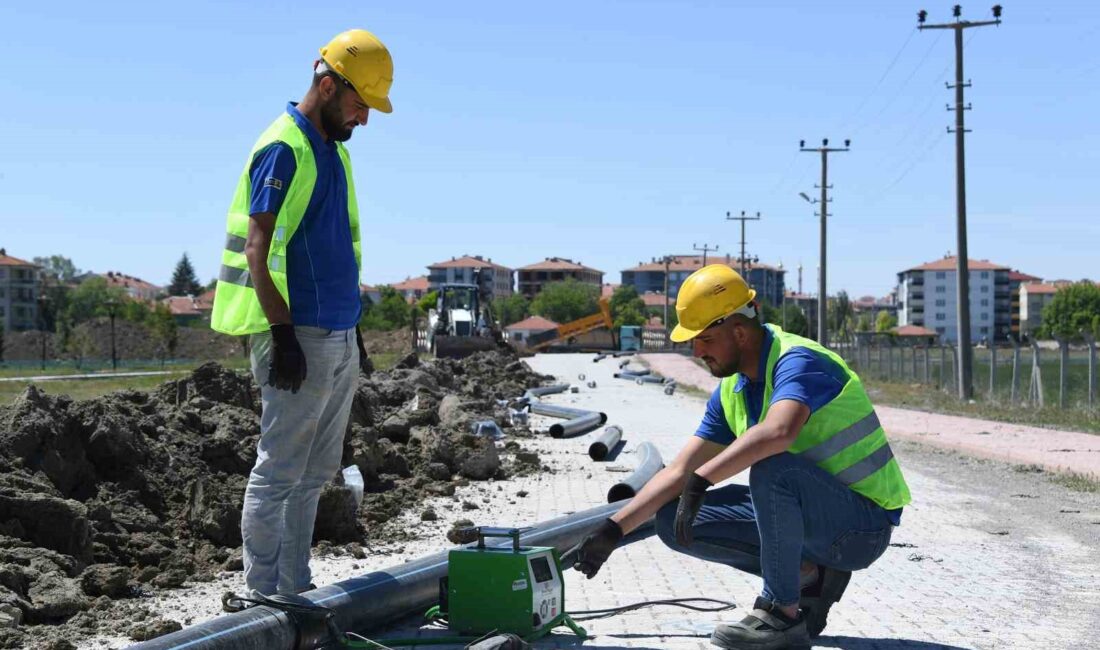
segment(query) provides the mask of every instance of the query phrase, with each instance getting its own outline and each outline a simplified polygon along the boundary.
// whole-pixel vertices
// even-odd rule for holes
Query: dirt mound
[[[259,438],[259,394],[251,376],[210,363],[151,392],[121,391],[83,402],[48,394],[33,386],[9,406],[0,407],[0,623],[0,647],[20,647],[45,637],[74,638],[104,630],[118,631],[116,617],[86,612],[132,605],[135,594],[213,578],[217,571],[240,568],[240,504]],[[491,351],[459,361],[441,359],[360,378],[344,443],[343,466],[356,464],[364,478],[366,495],[360,508],[338,474],[324,489],[314,539],[340,544],[392,538],[405,533],[387,528],[386,522],[429,495],[450,495],[464,481],[501,478],[530,466],[515,457],[523,452],[512,440],[507,446],[471,434],[471,422],[493,419],[506,431],[511,430],[502,400],[516,397],[544,380],[512,355]],[[146,635],[162,626],[146,626],[134,634]],[[65,623],[59,628],[26,627]]]

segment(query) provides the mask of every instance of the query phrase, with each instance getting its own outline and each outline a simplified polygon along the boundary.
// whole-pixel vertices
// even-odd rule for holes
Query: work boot
[[[818,565],[818,578],[815,583],[803,589],[800,600],[800,605],[810,638],[817,638],[822,632],[826,626],[828,613],[832,605],[840,600],[851,578],[851,572],[834,569]]]
[[[795,619],[791,619],[781,612],[771,601],[758,597],[755,602],[753,611],[739,622],[727,625],[719,625],[712,634],[711,642],[718,647],[733,650],[778,650],[790,648],[802,648],[810,646],[810,638],[807,632],[806,622],[801,614]]]

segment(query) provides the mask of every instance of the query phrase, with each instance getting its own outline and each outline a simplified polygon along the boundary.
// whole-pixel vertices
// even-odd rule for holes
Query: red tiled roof
[[[609,298],[618,287],[622,285],[619,284],[605,283],[601,287],[601,297],[607,297]]]
[[[423,291],[427,291],[429,287],[428,276],[419,276],[415,278],[408,278],[404,281],[389,285],[394,289],[398,291],[414,291],[418,290]]]
[[[173,316],[194,316],[201,315],[202,311],[196,306],[196,300],[189,296],[173,296],[163,299],[161,303],[167,305]]]
[[[136,277],[126,275],[118,272],[109,271],[106,273],[96,274],[106,279],[108,285],[126,288],[131,288],[153,290],[159,290],[160,287]]]
[[[926,263],[922,265],[908,269],[906,271],[953,271],[957,269],[957,256],[949,256],[942,259]],[[970,271],[979,270],[1008,270],[1009,267],[991,262],[987,260],[981,260],[970,258],[968,261],[968,267]]]
[[[565,258],[551,257],[539,262],[522,267],[517,270],[524,271],[549,270],[566,270],[589,271],[597,273],[602,273],[602,271],[584,265]]]
[[[641,297],[644,303],[648,307],[663,307],[666,303],[666,298],[665,294],[656,292],[645,292]],[[673,300],[669,300],[670,306],[675,306],[675,301]]]
[[[198,310],[203,311],[212,311],[215,297],[215,289],[211,289],[199,295],[195,300],[195,305]]]
[[[906,325],[892,328],[892,331],[899,336],[916,336],[925,337],[938,336],[937,332],[924,327],[913,325]]]
[[[36,267],[37,265],[15,257],[7,255],[5,249],[0,249],[0,266],[25,266]]]
[[[532,316],[523,320],[505,327],[505,331],[520,330],[550,330],[558,327],[558,323],[539,316]]]
[[[1021,292],[1027,291],[1025,292],[1029,294],[1053,294],[1058,291],[1059,287],[1051,283],[1025,283],[1020,286]]]
[[[1028,283],[1037,282],[1041,282],[1042,278],[1024,273],[1016,270],[1009,271],[1009,281],[1016,281]]]
[[[486,267],[508,271],[513,269],[491,262],[491,260],[477,256],[466,255],[447,261],[439,262],[428,266],[429,269],[448,268],[484,268]]]

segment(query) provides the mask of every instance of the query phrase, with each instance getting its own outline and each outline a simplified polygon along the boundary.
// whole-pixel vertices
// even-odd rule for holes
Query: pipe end
[[[607,497],[608,503],[612,503],[633,498],[636,494],[635,489],[625,483],[617,483],[610,488]]]

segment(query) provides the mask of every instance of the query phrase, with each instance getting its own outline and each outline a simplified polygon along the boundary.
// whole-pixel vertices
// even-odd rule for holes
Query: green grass
[[[983,395],[976,395],[973,404],[960,402],[956,396],[930,386],[874,380],[864,377],[864,383],[874,403],[906,408],[1040,427],[1100,434],[1100,413],[1082,408],[1062,409],[1049,405],[1041,409],[991,402]]]
[[[164,367],[173,374],[135,377],[103,377],[91,379],[61,380],[50,380],[37,382],[11,381],[0,382],[0,404],[8,404],[22,394],[31,382],[46,393],[55,395],[66,394],[76,400],[90,399],[123,389],[152,390],[158,387],[164,382],[181,377],[205,361]],[[397,352],[379,352],[371,356],[377,370],[389,370],[406,354]],[[223,366],[237,370],[249,370],[249,360],[240,356],[219,361]],[[5,377],[44,374],[40,371],[28,372],[26,368],[14,373],[10,368],[0,369],[0,375]],[[161,367],[157,365],[120,368],[119,372],[160,371]],[[67,368],[47,370],[47,375],[80,374],[88,372]],[[111,371],[99,371],[91,374],[105,374]]]
[[[1051,482],[1058,484],[1075,491],[1089,493],[1095,493],[1100,492],[1100,482],[1090,477],[1070,472],[1066,473],[1055,474],[1050,477]]]

